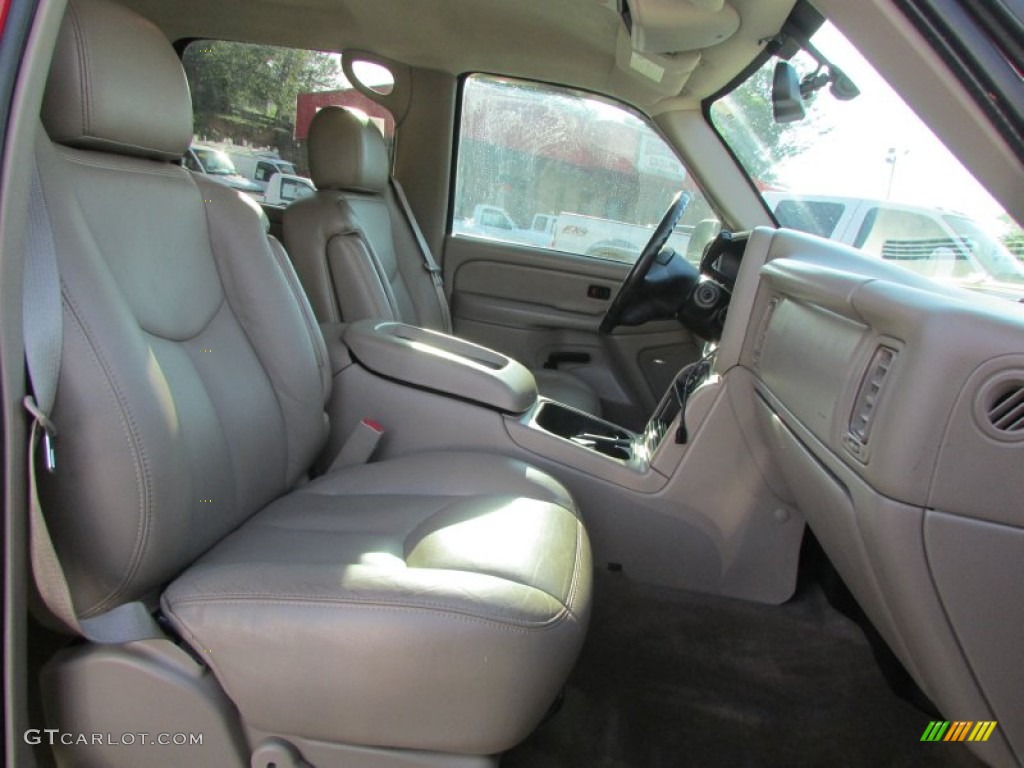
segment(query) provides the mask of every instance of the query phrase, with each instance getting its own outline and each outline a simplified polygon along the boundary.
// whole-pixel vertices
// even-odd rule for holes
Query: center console
[[[380,321],[371,319],[350,324],[343,332],[343,341],[351,356],[374,373],[421,388],[469,400],[506,413],[522,413],[532,406],[537,398],[536,384],[530,371],[515,360],[489,349],[449,335],[393,321]]]
[[[692,394],[711,379],[711,365],[706,359],[685,368],[678,374],[658,405],[643,432],[637,433],[560,403],[540,398],[534,407],[519,417],[505,416],[506,427],[513,442],[535,454],[627,488],[649,491],[662,487],[678,462],[689,438],[686,420],[683,416]]]
[[[534,378],[522,364],[494,351],[448,335],[392,321],[363,320],[346,327],[342,339],[350,355],[368,370],[377,375],[431,392],[467,400],[511,417],[510,436],[520,445],[544,453],[554,451],[568,463],[590,462],[585,458],[593,454],[637,473],[646,472],[654,455],[665,440],[686,443],[686,425],[680,416],[690,395],[710,375],[710,365],[705,359],[682,370],[668,389],[642,434],[633,432],[561,403],[538,397]]]
[[[727,379],[714,374],[707,358],[679,372],[642,431],[636,432],[538,395],[533,374],[518,362],[492,350],[449,336],[394,322],[372,320],[324,328],[333,373],[329,442],[317,468],[324,472],[367,422],[379,428],[369,461],[429,451],[447,451],[454,463],[466,454],[486,452],[524,461],[524,472],[535,466],[565,484],[584,515],[596,560],[644,582],[697,589],[775,603],[791,594],[803,521],[789,514],[770,483],[772,472],[756,438],[756,422],[746,405],[754,403],[752,377],[734,366]]]

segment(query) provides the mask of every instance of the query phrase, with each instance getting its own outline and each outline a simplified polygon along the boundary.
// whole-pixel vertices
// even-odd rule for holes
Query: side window
[[[391,144],[394,133],[394,121],[389,111],[358,92],[344,76],[339,53],[222,41],[199,40],[188,45],[182,59],[192,92],[194,118],[193,143],[225,157],[234,165],[231,174],[217,174],[208,167],[204,170],[216,180],[259,198],[272,177],[281,169],[310,180],[305,144],[310,123],[318,110],[330,105],[357,109],[369,115]],[[384,75],[373,71],[362,79],[371,85]],[[297,196],[309,189],[301,185]]]
[[[493,209],[489,209],[482,212],[480,219],[480,223],[486,227],[492,227],[500,229],[513,229],[513,226],[506,216],[501,212]]]
[[[184,167],[193,172],[204,172],[196,157],[191,151],[184,156],[183,161]]]
[[[899,262],[902,266],[928,276],[952,278],[966,274],[970,268],[968,250],[963,240],[937,219],[916,212],[884,207],[874,207],[867,212],[856,241],[865,252],[878,257]]]
[[[872,255],[883,256],[886,249],[893,247],[912,246],[916,243],[935,241],[950,240],[950,234],[936,220],[917,213],[896,209],[876,207],[868,211],[857,238],[861,248]]]
[[[313,194],[313,189],[305,184],[300,182],[288,179],[283,181],[281,185],[281,199],[283,203],[288,203],[301,198],[307,197]]]
[[[781,200],[775,208],[775,215],[780,225],[786,227],[828,238],[832,236],[845,210],[845,206],[841,203],[823,202],[799,200]]]
[[[454,236],[484,238],[628,263],[635,261],[676,193],[683,188],[693,197],[669,244],[690,259],[698,260],[703,242],[689,242],[696,226],[711,219],[716,232],[718,219],[672,150],[647,123],[620,105],[589,95],[535,83],[473,75],[464,84],[452,228]]]

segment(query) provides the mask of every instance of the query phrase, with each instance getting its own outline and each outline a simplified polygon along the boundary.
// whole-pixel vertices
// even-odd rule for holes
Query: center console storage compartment
[[[628,461],[632,458],[635,436],[623,429],[604,421],[556,402],[544,400],[540,405],[534,419],[535,425],[541,429],[612,458]]]
[[[351,355],[365,368],[379,375],[420,388],[475,402],[509,414],[522,414],[537,402],[536,382],[531,372],[518,362],[487,348],[444,334],[396,322],[369,319],[353,323],[344,330],[343,340]]]

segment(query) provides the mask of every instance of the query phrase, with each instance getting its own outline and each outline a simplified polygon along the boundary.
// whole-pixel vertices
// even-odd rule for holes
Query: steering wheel
[[[608,334],[620,324],[624,313],[637,297],[644,280],[662,249],[668,240],[691,199],[690,195],[681,191],[673,199],[668,209],[627,276],[611,304],[608,308],[599,326],[599,333]]]

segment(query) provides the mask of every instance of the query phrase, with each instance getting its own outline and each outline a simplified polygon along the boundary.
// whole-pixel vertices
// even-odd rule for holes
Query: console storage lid
[[[524,413],[537,401],[537,387],[532,373],[519,362],[484,347],[441,333],[397,322],[368,319],[349,324],[342,339],[354,358],[363,366],[374,373],[412,385],[476,402],[507,413]]]

